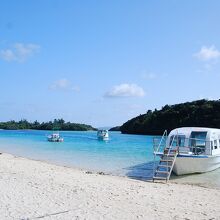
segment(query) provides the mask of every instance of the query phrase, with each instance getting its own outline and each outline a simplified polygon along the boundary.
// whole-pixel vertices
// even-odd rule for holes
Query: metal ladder
[[[170,178],[171,173],[173,169],[178,152],[178,149],[166,148],[165,148],[158,165],[156,169],[155,170],[153,178],[153,182],[156,181],[164,181],[168,182]]]

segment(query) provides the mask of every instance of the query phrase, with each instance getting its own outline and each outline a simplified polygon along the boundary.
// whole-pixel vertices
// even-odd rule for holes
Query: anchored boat
[[[108,130],[98,130],[97,133],[97,138],[100,140],[108,140],[109,139],[109,135]]]
[[[47,140],[50,142],[62,142],[65,140],[59,135],[58,131],[57,133],[53,133],[47,137]]]
[[[167,136],[167,131],[165,131],[161,139],[162,140],[154,139],[154,155],[160,157],[159,163],[155,171],[153,179],[155,180],[160,179],[169,180],[172,171],[177,175],[208,172],[216,169],[220,167],[220,129],[209,128],[191,127],[184,127],[172,130]]]

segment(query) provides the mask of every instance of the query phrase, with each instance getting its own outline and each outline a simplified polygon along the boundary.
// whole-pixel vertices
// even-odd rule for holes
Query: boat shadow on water
[[[128,171],[124,174],[128,177],[132,179],[140,180],[145,181],[153,181],[153,178],[154,170],[157,166],[158,162],[150,161],[150,162],[138,164],[136,165],[124,168],[125,171]],[[172,172],[170,179],[170,181],[174,181],[176,180],[183,179],[189,176],[192,176],[192,174],[190,175],[184,175],[178,176],[173,173]]]
[[[150,162],[138,164],[136,165],[124,168],[125,171],[128,171],[124,174],[128,177],[132,179],[140,180],[145,181],[152,181],[153,177],[154,166],[154,162],[152,161],[150,161]]]
[[[218,169],[210,172],[204,173],[197,173],[193,174],[181,175],[178,176],[173,173],[172,173],[169,181],[172,183],[176,183],[187,184],[196,185],[204,187],[211,187],[220,188],[220,177],[219,179],[220,173],[220,168]],[[150,161],[150,162],[138,164],[136,165],[124,168],[125,171],[128,171],[124,174],[129,178],[137,180],[152,182],[153,180],[154,167],[156,168],[157,166],[157,161],[154,166],[154,162],[155,161]]]

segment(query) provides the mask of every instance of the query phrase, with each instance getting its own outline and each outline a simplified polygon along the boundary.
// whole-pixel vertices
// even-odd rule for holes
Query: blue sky
[[[1,1],[0,18],[0,121],[25,119],[32,120],[46,121],[56,118],[63,118],[68,121],[91,124],[95,126],[112,126],[119,125],[131,118],[145,112],[149,109],[161,108],[164,104],[172,104],[204,98],[211,99],[219,99],[220,69],[220,1],[215,0],[209,1],[190,0],[182,1],[126,1],[99,1],[23,0],[17,1]]]

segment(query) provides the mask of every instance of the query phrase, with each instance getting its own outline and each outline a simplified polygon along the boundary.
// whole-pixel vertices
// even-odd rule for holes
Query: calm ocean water
[[[64,131],[59,133],[64,138],[64,142],[60,143],[52,143],[47,141],[47,135],[52,133],[49,131],[17,130],[13,131],[0,130],[0,151],[1,151],[28,158],[47,161],[61,165],[71,166],[93,171],[101,171],[115,175],[120,175],[140,179],[150,179],[152,176],[153,164],[154,156],[153,158],[152,136],[142,135],[126,135],[119,132],[110,132],[110,139],[107,141],[101,141],[96,139],[96,132],[91,131],[87,132]],[[220,168],[218,170],[204,174],[184,176],[179,178],[172,177],[173,181],[199,184],[206,185],[220,186]]]

